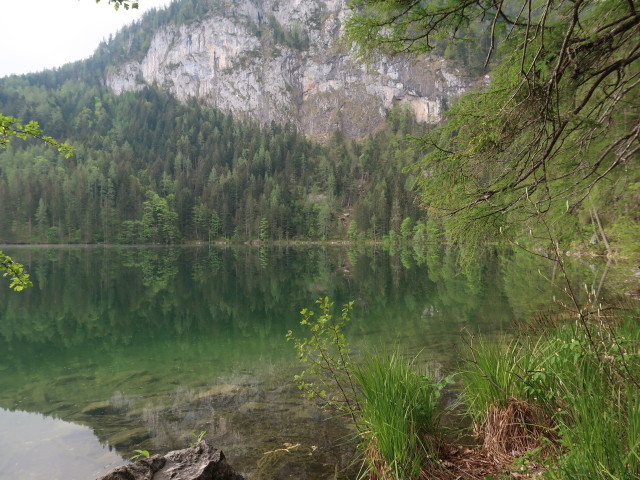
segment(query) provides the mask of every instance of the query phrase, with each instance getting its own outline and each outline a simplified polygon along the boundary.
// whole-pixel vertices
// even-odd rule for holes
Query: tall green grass
[[[526,339],[508,342],[486,343],[481,339],[470,347],[471,361],[459,372],[463,387],[462,397],[467,411],[477,425],[483,423],[490,408],[494,407],[505,408],[512,399],[520,401],[538,401],[542,404],[549,391],[543,387],[547,377],[544,368],[544,360],[547,355],[546,346],[543,341],[530,342]]]
[[[591,318],[586,322],[557,324],[543,329],[535,339],[524,338],[505,345],[490,345],[479,343],[473,347],[471,360],[461,376],[464,383],[463,398],[476,424],[481,426],[492,407],[505,407],[510,398],[527,403],[547,416],[555,446],[555,455],[538,460],[547,465],[545,477],[561,479],[625,479],[640,478],[640,323],[637,318],[629,315],[624,318]]]
[[[590,325],[591,340],[583,327],[572,329],[566,326],[555,330],[556,356],[550,366],[556,374],[555,386],[558,398],[557,428],[562,452],[556,464],[549,469],[549,478],[640,479],[640,379],[640,325],[637,319],[627,318],[615,324],[602,323]]]
[[[490,344],[477,341],[470,348],[470,360],[460,376],[464,384],[462,398],[470,415],[485,437],[484,448],[492,450],[499,462],[518,462],[517,455],[543,469],[545,478],[622,480],[640,478],[640,316],[639,312],[604,316],[598,307],[595,314],[584,315],[574,322],[565,318],[541,324],[535,332],[512,341]],[[397,354],[365,356],[357,364],[352,360],[342,328],[349,319],[350,304],[335,318],[331,312],[332,305],[326,298],[319,301],[323,313],[316,318],[312,312],[304,310],[302,324],[310,329],[311,337],[298,340],[289,333],[307,369],[297,377],[300,388],[324,400],[326,406],[350,418],[357,430],[371,480],[410,480],[428,478],[444,478],[450,473],[441,468],[439,457],[443,446],[438,430],[441,415],[440,392],[447,380],[436,382],[417,370],[415,363]]]
[[[441,391],[452,379],[448,377],[436,382],[417,369],[415,362],[398,354],[376,355],[364,355],[357,363],[352,356],[342,328],[350,321],[351,303],[345,305],[340,315],[333,315],[333,304],[325,296],[317,301],[321,311],[317,316],[314,311],[303,309],[301,323],[309,335],[305,338],[298,338],[290,331],[287,335],[288,340],[293,341],[299,358],[306,367],[303,372],[295,377],[299,388],[305,391],[309,399],[318,397],[326,409],[349,420],[357,431],[357,437],[366,462],[364,474],[369,474],[369,478],[380,480],[410,480],[424,478],[424,470],[439,466],[438,454],[441,442],[437,428],[442,411],[439,400]]]
[[[438,425],[442,411],[439,400],[440,392],[444,382],[436,383],[426,376],[418,372],[413,362],[402,358],[396,354],[381,356],[369,356],[356,367],[355,375],[360,391],[360,417],[367,430],[363,434],[366,441],[362,444],[366,450],[370,470],[375,471],[378,478],[409,479],[418,479],[424,466],[438,464],[438,449],[440,445]]]

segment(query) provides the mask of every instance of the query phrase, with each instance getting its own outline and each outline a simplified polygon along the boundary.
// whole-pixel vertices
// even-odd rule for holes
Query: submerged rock
[[[239,474],[228,464],[222,451],[209,446],[204,441],[199,444],[190,448],[170,452],[163,457],[158,455],[148,458],[140,459],[128,465],[119,467],[112,470],[97,480],[228,480],[244,480],[243,476]]]
[[[115,432],[107,437],[107,444],[123,449],[133,445],[138,444],[149,438],[149,430],[145,427],[139,427],[137,428],[133,428],[119,429]]]
[[[110,401],[104,401],[100,402],[95,402],[88,405],[81,410],[81,413],[87,415],[104,415],[111,414],[117,412],[117,408],[114,408]]]

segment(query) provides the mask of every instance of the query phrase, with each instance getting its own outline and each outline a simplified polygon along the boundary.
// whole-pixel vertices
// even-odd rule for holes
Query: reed
[[[403,358],[397,354],[379,356],[368,356],[355,368],[355,376],[360,392],[360,417],[366,429],[363,433],[363,445],[367,459],[370,478],[402,480],[418,479],[424,470],[439,468],[439,454],[442,444],[438,429],[438,425],[442,410],[440,403],[440,392],[446,381],[437,383],[427,376],[419,372],[414,361]]]

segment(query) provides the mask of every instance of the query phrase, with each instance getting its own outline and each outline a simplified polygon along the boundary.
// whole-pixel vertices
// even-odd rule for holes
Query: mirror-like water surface
[[[126,463],[119,454],[99,442],[91,428],[34,413],[0,409],[0,451],[0,477],[26,480],[47,478],[52,479],[65,479],[70,470],[75,478],[93,479],[101,475],[105,471]]]
[[[206,441],[223,450],[233,466],[250,478],[329,478],[349,465],[352,450],[342,445],[350,431],[302,398],[290,378],[301,370],[292,347],[283,338],[288,329],[298,330],[300,308],[311,307],[317,297],[327,295],[338,304],[355,299],[354,319],[347,333],[356,352],[396,345],[445,369],[455,367],[463,347],[461,330],[497,334],[546,305],[556,292],[537,270],[550,277],[554,266],[526,255],[487,256],[483,262],[460,272],[451,255],[439,252],[429,255],[410,249],[391,252],[360,248],[219,248],[197,247],[169,248],[4,248],[5,252],[26,265],[36,286],[18,294],[0,287],[0,478],[49,479],[56,468],[65,468],[64,478],[83,480],[103,473],[142,448],[156,454],[187,446],[193,439],[191,433],[206,430]],[[596,278],[598,267],[574,266],[579,275]]]

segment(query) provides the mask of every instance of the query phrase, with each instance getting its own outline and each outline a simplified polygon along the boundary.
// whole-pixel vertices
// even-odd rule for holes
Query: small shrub
[[[338,317],[333,314],[333,304],[325,297],[317,301],[321,311],[319,315],[307,309],[302,310],[302,325],[306,327],[309,336],[301,339],[295,337],[291,331],[287,334],[288,340],[293,341],[299,357],[306,369],[295,378],[300,389],[305,391],[308,398],[320,398],[325,408],[349,418],[358,433],[359,448],[365,453],[365,471],[372,480],[408,480],[422,478],[425,470],[440,469],[439,460],[441,441],[437,428],[442,411],[439,400],[442,388],[453,381],[448,377],[437,383],[418,371],[414,362],[405,360],[397,354],[382,356],[367,356],[359,363],[354,362],[343,331],[349,321],[353,302],[346,304]]]
[[[129,458],[132,460],[137,460],[143,458],[147,458],[151,457],[149,451],[145,450],[134,450],[135,455]]]

